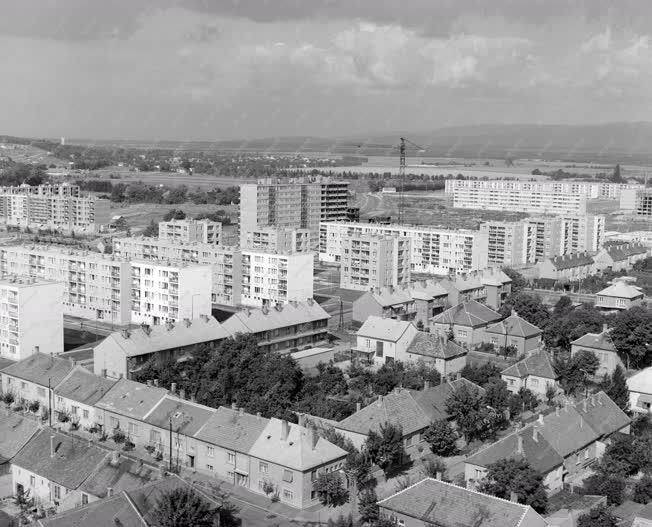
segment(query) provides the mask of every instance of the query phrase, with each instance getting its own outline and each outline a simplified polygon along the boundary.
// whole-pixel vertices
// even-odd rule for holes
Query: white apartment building
[[[175,322],[185,319],[191,320],[202,315],[210,315],[212,310],[211,295],[212,270],[209,265],[180,264],[146,261],[131,261],[132,282],[131,293],[131,322],[152,325],[159,325],[168,322]]]
[[[158,238],[161,240],[168,240],[185,243],[194,242],[217,245],[222,241],[222,223],[213,221],[206,219],[198,220],[192,219],[174,220],[159,222],[159,233]]]
[[[410,239],[406,237],[374,235],[366,234],[354,234],[343,237],[340,276],[340,288],[367,291],[382,287],[397,286],[410,283]]]
[[[242,250],[242,305],[259,307],[266,305],[283,304],[293,301],[304,301],[313,297],[314,253],[283,253],[273,254],[250,250]]]
[[[293,229],[270,226],[266,226],[243,232],[241,238],[243,242],[242,248],[262,251],[267,252],[306,252],[310,251],[310,240],[311,238],[309,229]]]
[[[131,269],[128,261],[121,260],[112,255],[107,255],[85,251],[78,251],[62,247],[32,244],[0,247],[0,272],[4,275],[14,275],[63,282],[64,286],[63,301],[63,314],[91,320],[99,320],[120,325],[130,323],[131,285]]]
[[[632,213],[637,216],[645,218],[652,218],[652,188],[640,188],[636,189],[628,189],[623,191],[620,198],[620,209]]]
[[[405,237],[410,238],[410,272],[418,272],[440,274],[460,273],[487,268],[488,240],[487,233],[463,229],[453,230],[423,226],[412,226],[351,222],[339,222],[335,223],[324,222],[320,223],[320,236],[319,259],[325,262],[341,262],[343,246],[342,239],[353,234],[364,234]]]
[[[241,272],[241,252],[237,247],[198,243],[184,243],[169,239],[164,240],[145,237],[128,237],[113,239],[113,255],[129,260],[164,261],[210,265],[212,272],[212,294],[211,299],[213,303],[234,306],[240,303],[242,277]]]
[[[58,354],[64,351],[63,344],[63,305],[64,287],[63,283],[31,278],[20,278],[12,276],[0,280],[0,356],[16,361],[24,359],[41,349],[49,353]]]

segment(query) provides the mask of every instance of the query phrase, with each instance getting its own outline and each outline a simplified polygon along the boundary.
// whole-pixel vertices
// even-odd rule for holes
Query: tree
[[[175,219],[182,220],[186,218],[186,215],[184,211],[180,209],[171,209],[163,216],[163,221],[169,221]]]
[[[600,364],[599,360],[595,354],[588,350],[582,350],[572,357],[565,356],[558,356],[552,364],[556,372],[560,377],[560,382],[565,392],[570,395],[574,395],[579,389],[586,387],[588,379],[594,375]]]
[[[552,315],[556,318],[566,317],[574,308],[573,303],[570,297],[566,296],[561,296],[554,306]]]
[[[360,520],[364,523],[372,523],[378,520],[379,516],[379,508],[377,504],[378,499],[374,489],[370,489],[363,491],[359,498],[358,511],[360,515]]]
[[[549,406],[552,405],[553,401],[557,394],[557,390],[555,386],[551,384],[547,386],[545,394],[546,400]]]
[[[509,399],[511,394],[508,390],[505,382],[501,380],[496,380],[486,385],[485,388],[484,400],[486,404],[494,408],[498,411],[502,412],[509,407]]]
[[[617,365],[609,380],[608,386],[606,388],[606,393],[622,410],[627,411],[629,404],[629,393],[625,378],[624,372],[621,366]]]
[[[380,425],[380,433],[373,430],[370,431],[365,444],[365,450],[369,455],[373,463],[379,466],[386,474],[391,468],[400,464],[405,453],[403,446],[403,435],[401,426],[388,422]]]
[[[468,442],[478,439],[482,440],[492,436],[495,433],[502,422],[503,416],[496,409],[490,408],[486,405],[480,392],[474,388],[465,385],[452,393],[446,401],[446,406],[447,412],[456,423]]]
[[[502,268],[503,272],[512,280],[511,287],[511,291],[512,295],[520,293],[523,290],[528,287],[528,282],[522,274],[510,268]]]
[[[28,514],[34,506],[34,498],[30,496],[30,490],[25,491],[22,487],[18,487],[16,494],[14,498],[14,503],[19,509],[19,518],[21,521],[21,523],[28,524]]]
[[[447,333],[447,340],[451,342],[456,342],[455,338],[455,334],[454,329],[452,323]]]
[[[625,481],[622,477],[616,476],[606,476],[603,474],[593,474],[584,480],[583,484],[584,492],[588,494],[606,496],[609,505],[620,505],[624,499]]]
[[[438,457],[433,458],[435,459],[426,459],[422,460],[422,471],[425,477],[443,480],[446,476],[447,468],[445,461]]]
[[[618,523],[615,517],[603,506],[599,506],[590,510],[590,511],[578,518],[578,527],[617,527]]]
[[[200,527],[211,527],[216,525],[217,516],[217,510],[211,508],[210,503],[199,495],[194,489],[187,487],[180,487],[161,495],[156,504],[152,512],[153,516],[161,527],[185,527],[189,525]]]
[[[503,459],[488,465],[486,477],[480,482],[479,491],[505,499],[510,499],[512,491],[517,495],[518,502],[529,505],[539,513],[545,513],[547,506],[547,496],[543,482],[543,476],[534,470],[527,461],[520,459]]]
[[[480,366],[476,366],[468,364],[461,370],[461,376],[466,379],[474,383],[484,387],[488,384],[494,382],[501,381],[501,369],[496,366],[495,364],[486,362]]]
[[[423,331],[424,329],[424,324],[422,320],[418,320],[416,326],[419,331]]]
[[[645,504],[649,503],[652,499],[652,477],[646,473],[634,486],[632,498],[634,502]]]
[[[611,182],[618,183],[625,183],[626,181],[622,176],[621,172],[621,168],[620,164],[616,164],[614,168],[613,172],[610,178],[609,178]]]
[[[652,345],[648,336],[652,334],[652,309],[641,306],[636,306],[628,310],[624,310],[614,316],[611,320],[612,327],[609,334],[616,348],[628,367],[642,368],[652,364]]]
[[[539,297],[535,294],[524,292],[519,292],[515,294],[512,293],[503,304],[500,309],[500,314],[504,317],[508,317],[512,311],[516,311],[520,317],[542,329],[548,322],[550,318],[550,314],[547,308]]]
[[[158,224],[151,220],[150,223],[143,232],[143,236],[148,237],[158,237],[159,233],[159,229]]]
[[[456,445],[457,433],[450,423],[445,418],[431,423],[423,434],[423,440],[427,442],[431,450],[435,455],[444,456],[451,456],[456,454],[458,450]]]
[[[647,464],[649,447],[646,441],[640,439],[630,434],[615,434],[606,449],[598,466],[598,471],[607,477],[610,476],[631,476],[636,474]]]
[[[344,487],[342,475],[338,472],[322,472],[313,483],[313,489],[317,494],[321,504],[325,506],[336,507],[343,505],[349,501],[349,491]]]

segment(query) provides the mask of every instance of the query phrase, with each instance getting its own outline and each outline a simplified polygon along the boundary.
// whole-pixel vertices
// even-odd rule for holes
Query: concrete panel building
[[[652,189],[648,188],[639,188],[637,189],[628,189],[622,192],[620,199],[620,209],[642,218],[652,218]]]
[[[306,229],[293,229],[270,226],[260,227],[253,230],[244,231],[241,233],[242,249],[248,249],[257,250],[265,252],[308,252],[311,250],[310,242],[311,242],[310,230]]]
[[[175,242],[190,243],[195,242],[216,245],[220,244],[222,239],[222,223],[213,221],[206,219],[199,220],[191,219],[185,219],[181,220],[173,219],[172,220],[159,222],[159,240],[170,240]]]

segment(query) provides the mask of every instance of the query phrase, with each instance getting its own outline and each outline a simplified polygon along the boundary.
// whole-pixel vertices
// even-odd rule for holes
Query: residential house
[[[624,281],[618,280],[606,288],[596,293],[596,298],[595,307],[607,310],[626,310],[643,303],[644,299],[644,294],[641,289],[635,286],[628,284]]]
[[[75,366],[61,382],[54,388],[53,411],[57,414],[65,414],[74,422],[78,423],[80,427],[87,429],[93,427],[96,422],[95,413],[95,405],[111,388],[115,381],[97,376],[80,366]]]
[[[652,366],[638,372],[634,375],[626,380],[629,393],[629,408],[634,412],[648,414],[652,414]]]
[[[93,349],[93,366],[95,374],[115,379],[122,377],[131,378],[134,371],[153,358],[164,360],[177,360],[192,353],[200,344],[213,346],[225,339],[230,337],[230,333],[216,320],[212,316],[204,315],[195,319],[186,319],[177,323],[169,321],[165,324],[154,326],[141,326],[134,329],[125,329],[111,333]]]
[[[545,259],[537,264],[537,269],[539,278],[548,279],[559,281],[577,281],[595,273],[595,266],[593,258],[587,251],[582,253],[577,253],[567,254]]]
[[[646,505],[635,517],[631,527],[652,527],[652,502]]]
[[[458,526],[506,527],[547,527],[547,522],[529,506],[521,504],[471,490],[432,478],[426,478],[378,502],[380,516],[394,521],[399,527]]]
[[[284,354],[303,349],[307,349],[328,343],[328,321],[331,317],[315,300],[309,299],[304,302],[291,301],[286,304],[277,304],[273,307],[264,306],[256,309],[247,309],[237,312],[222,323],[223,328],[231,335],[242,334],[253,334],[258,340],[258,347],[265,351],[276,351]]]
[[[436,386],[432,386],[426,381],[422,390],[408,390],[412,396],[431,422],[444,419],[449,421],[453,418],[448,414],[446,403],[452,394],[463,388],[473,391],[477,391],[480,395],[484,395],[485,389],[478,385],[458,375],[455,380],[447,380]]]
[[[416,326],[411,322],[394,319],[387,319],[371,315],[357,332],[357,344],[353,351],[367,358],[371,362],[378,365],[404,359],[409,346],[418,332]]]
[[[595,379],[600,379],[606,374],[611,375],[618,366],[625,367],[617,352],[617,350],[609,334],[609,328],[604,323],[602,332],[597,334],[592,333],[588,333],[577,339],[571,343],[571,358],[582,351],[590,351],[599,359],[599,365],[594,376]]]
[[[447,339],[445,335],[440,335],[418,331],[414,338],[408,347],[404,356],[398,359],[407,362],[413,362],[422,361],[435,367],[442,377],[455,377],[457,373],[463,369],[467,362],[467,350],[455,342]]]
[[[550,527],[577,527],[579,518],[594,509],[601,506],[607,506],[607,496],[587,495],[574,494],[563,500],[564,507],[544,516]]]
[[[0,414],[0,429],[2,432],[0,435],[0,476],[10,473],[10,461],[37,432],[40,428],[39,423],[32,419],[19,414],[7,411]]]
[[[627,243],[625,244],[611,245],[603,248],[594,256],[595,266],[598,271],[608,270],[616,272],[630,270],[636,262],[643,260],[648,256],[650,249],[648,246],[638,243]]]
[[[542,332],[539,328],[520,317],[514,310],[511,315],[505,319],[489,326],[485,330],[485,341],[494,345],[495,349],[511,346],[515,348],[518,355],[528,353],[539,348],[541,341]]]
[[[498,321],[502,318],[500,314],[481,303],[475,300],[469,300],[451,307],[439,315],[432,318],[430,323],[433,333],[447,335],[452,330],[456,341],[468,348],[476,344],[480,344],[484,339],[484,330],[488,325]]]
[[[525,459],[538,472],[543,475],[547,491],[552,494],[560,491],[565,483],[579,485],[586,474],[586,470],[602,456],[611,436],[616,433],[629,433],[631,419],[603,392],[599,392],[574,405],[567,405],[546,415],[539,415],[537,421],[508,435],[467,458],[465,465],[465,476],[467,487],[472,488],[486,476],[488,466],[502,459]]]
[[[474,271],[458,275],[453,275],[440,281],[440,285],[448,292],[448,299],[449,305],[454,305],[474,300],[480,302],[485,303],[493,309],[499,309],[505,299],[511,292],[511,287],[512,279],[498,268],[492,268]]]
[[[555,371],[550,358],[546,351],[542,350],[529,355],[524,359],[508,367],[501,372],[501,377],[506,384],[509,391],[516,394],[521,388],[525,388],[531,391],[540,399],[545,399],[548,389],[552,387],[556,391],[560,389],[559,382],[559,376]]]

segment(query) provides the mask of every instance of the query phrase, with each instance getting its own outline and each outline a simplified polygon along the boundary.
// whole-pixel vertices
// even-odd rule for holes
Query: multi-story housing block
[[[309,229],[293,229],[270,226],[266,226],[243,232],[241,238],[243,243],[242,248],[247,249],[259,250],[266,252],[307,252],[311,250],[310,243],[311,238]]]
[[[303,301],[313,298],[313,281],[314,259],[313,253],[281,253],[273,254],[251,250],[242,250],[242,290],[241,301],[243,305],[254,306],[272,305],[278,303],[284,304],[290,301]]]
[[[377,288],[391,286],[396,287],[410,282],[410,239],[406,237],[359,234],[353,234],[342,238],[341,275],[340,288],[367,291]]]
[[[620,199],[620,209],[632,213],[637,216],[645,218],[652,218],[652,189],[648,188],[639,188],[637,189],[628,189],[622,192]]]
[[[0,270],[4,275],[8,274],[64,282],[63,314],[93,320],[100,320],[121,325],[130,323],[131,277],[131,270],[129,262],[115,258],[116,256],[45,245],[17,245],[0,247]]]
[[[212,309],[211,296],[211,284],[212,274],[210,266],[193,264],[168,264],[160,261],[156,262],[146,261],[131,261],[132,277],[131,316],[132,322],[152,325],[156,325],[188,319],[210,314]]]
[[[184,219],[182,220],[174,219],[172,220],[159,222],[159,239],[185,243],[192,242],[196,242],[216,245],[221,243],[222,235],[222,223],[213,221],[206,219],[199,220],[191,219]]]
[[[114,238],[113,245],[113,254],[120,257],[131,260],[136,259],[151,261],[175,262],[208,265],[212,268],[212,295],[211,299],[213,303],[233,306],[240,303],[241,285],[241,252],[237,247],[199,243],[181,243],[170,239],[164,240],[145,237]]]
[[[391,224],[336,222],[321,222],[320,227],[320,236],[319,259],[325,262],[341,262],[343,251],[343,239],[355,234],[391,236],[410,238],[410,268],[412,272],[440,274],[459,273],[487,268],[488,240],[487,233],[463,229],[452,230],[422,226],[406,226]]]
[[[64,287],[62,282],[55,282],[30,278],[9,277],[0,281],[0,356],[13,360],[22,360],[40,348],[55,354],[63,353],[63,305]]]

